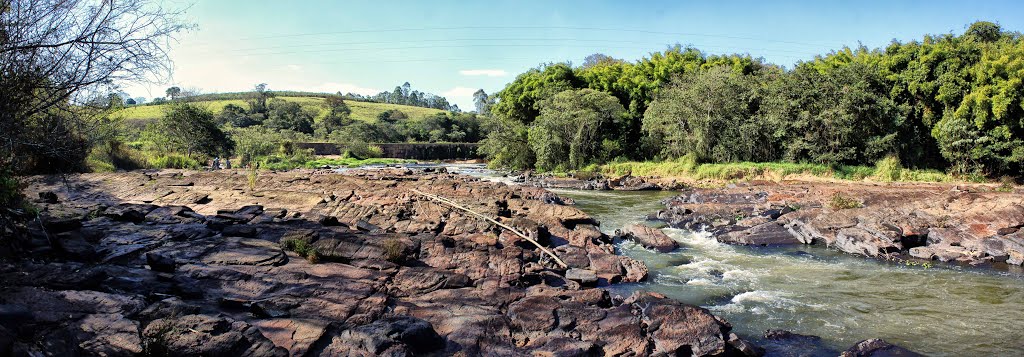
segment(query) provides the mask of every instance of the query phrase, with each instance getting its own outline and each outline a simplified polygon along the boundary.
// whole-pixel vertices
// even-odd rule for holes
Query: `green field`
[[[351,118],[355,120],[375,122],[378,114],[388,110],[395,109],[402,111],[409,116],[410,120],[419,120],[445,111],[437,109],[392,104],[352,101],[345,101],[352,111]],[[147,121],[156,119],[163,115],[166,105],[147,105],[128,107],[117,112],[113,115],[129,121]],[[290,102],[298,102],[304,108],[318,111],[317,119],[326,112],[321,105],[323,98],[311,97],[276,97]],[[245,100],[228,100],[200,101],[194,103],[207,108],[216,114],[229,104],[232,104],[247,108]]]

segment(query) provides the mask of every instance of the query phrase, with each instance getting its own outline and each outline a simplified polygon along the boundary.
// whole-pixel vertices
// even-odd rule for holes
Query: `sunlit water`
[[[652,271],[651,278],[645,283],[616,285],[611,288],[613,294],[627,296],[637,289],[655,291],[680,301],[705,307],[733,323],[735,332],[757,342],[767,329],[783,329],[798,333],[820,336],[832,350],[840,351],[863,339],[881,338],[924,354],[936,356],[1024,356],[1024,276],[1019,268],[1009,272],[968,268],[938,264],[929,268],[877,261],[814,246],[775,248],[734,246],[721,244],[708,234],[672,229],[663,229],[683,247],[671,253],[657,253],[627,241],[616,243],[620,253],[644,261]],[[644,217],[664,207],[660,200],[673,196],[672,192],[636,192],[552,190],[560,195],[574,199],[578,207],[600,221],[602,230],[609,233],[628,224],[644,221]],[[451,171],[509,184],[509,179],[480,165],[440,165]]]
[[[808,246],[780,248],[748,247],[721,244],[705,233],[693,233],[676,229],[665,229],[666,233],[681,243],[682,248],[672,253],[658,253],[628,242],[617,243],[621,253],[643,261],[651,268],[652,278],[646,283],[615,286],[612,291],[625,296],[637,289],[655,291],[684,302],[703,306],[730,321],[737,333],[756,340],[768,329],[785,329],[798,333],[818,335],[833,349],[842,350],[863,339],[881,338],[924,354],[939,356],[1024,356],[1024,279],[1019,272],[1004,272],[939,265],[928,268],[875,261],[823,248]],[[598,219],[603,230],[609,233],[627,224],[645,220],[645,216],[664,207],[659,201],[674,194],[667,192],[627,192],[552,190],[557,193],[574,199],[578,207]]]

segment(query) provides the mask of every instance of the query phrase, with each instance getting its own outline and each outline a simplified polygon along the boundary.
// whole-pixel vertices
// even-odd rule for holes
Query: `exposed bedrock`
[[[665,201],[666,208],[655,215],[675,227],[710,231],[720,242],[747,245],[823,244],[852,254],[890,258],[902,255],[924,259],[971,264],[1005,263],[1013,265],[1024,265],[1024,195],[1019,192],[999,192],[986,185],[957,186],[945,184],[786,183],[755,182],[716,189],[688,189],[678,196]]]
[[[613,298],[602,285],[645,280],[649,272],[643,263],[614,253],[611,238],[599,231],[593,218],[573,207],[554,203],[551,193],[538,188],[512,187],[447,174],[392,170],[342,174],[313,172],[262,173],[251,188],[244,171],[211,173],[141,172],[71,176],[67,182],[53,177],[32,177],[29,191],[53,193],[40,196],[41,224],[26,225],[27,235],[19,238],[0,263],[0,355],[95,355],[116,356],[227,355],[250,356],[377,355],[759,355],[759,348],[731,333],[731,324],[704,309],[648,292]],[[567,264],[564,268],[522,237],[413,193],[412,189],[443,196],[536,238]]]

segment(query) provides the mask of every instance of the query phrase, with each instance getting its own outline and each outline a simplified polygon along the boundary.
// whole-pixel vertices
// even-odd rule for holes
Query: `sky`
[[[882,47],[894,40],[912,41],[926,34],[962,33],[970,23],[979,20],[998,22],[1005,30],[1024,31],[1024,1],[688,1],[446,1],[363,1],[165,0],[165,7],[188,7],[184,20],[196,25],[195,29],[177,36],[170,49],[174,72],[154,83],[124,84],[124,89],[131,97],[163,97],[165,88],[174,85],[204,93],[247,91],[259,83],[267,83],[270,89],[373,94],[409,82],[414,89],[444,96],[464,110],[472,110],[472,93],[480,88],[491,94],[500,90],[520,73],[544,63],[568,61],[578,66],[588,54],[601,53],[633,62],[674,44],[691,45],[709,54],[749,54],[786,67],[846,46]]]

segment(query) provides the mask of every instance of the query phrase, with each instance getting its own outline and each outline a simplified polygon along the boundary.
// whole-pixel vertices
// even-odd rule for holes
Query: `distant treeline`
[[[694,48],[674,47],[634,62],[593,54],[579,67],[564,63],[546,64],[522,74],[500,92],[497,101],[486,109],[496,123],[482,149],[495,164],[509,167],[572,170],[590,164],[613,161],[688,158],[701,162],[768,161],[802,162],[835,165],[870,165],[884,158],[897,158],[905,165],[918,168],[940,168],[955,173],[1020,176],[1024,157],[1024,42],[1020,33],[1004,31],[992,22],[976,22],[963,34],[927,35],[921,41],[894,42],[883,48],[845,48],[786,69],[747,55],[709,56]]]
[[[343,94],[339,92],[335,94],[320,92],[294,91],[270,91],[274,96],[283,97],[307,97],[326,98],[332,96],[340,95],[346,100],[405,105],[459,112],[460,110],[457,105],[449,103],[445,97],[412,89],[410,83],[406,82],[401,86],[396,86],[394,90],[390,92],[386,91],[370,96],[353,93]],[[253,91],[201,94],[172,95],[173,91],[169,88],[167,97],[173,97],[177,100],[189,102],[223,100],[246,100],[252,97]],[[144,105],[159,105],[167,102],[167,98],[154,98],[154,100]],[[175,93],[181,93],[180,89]]]

